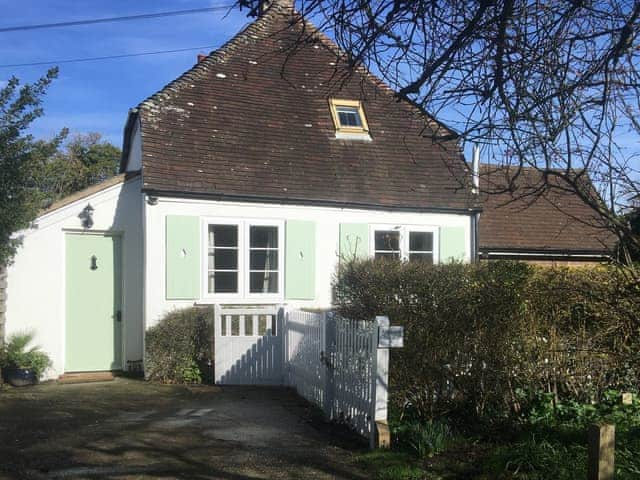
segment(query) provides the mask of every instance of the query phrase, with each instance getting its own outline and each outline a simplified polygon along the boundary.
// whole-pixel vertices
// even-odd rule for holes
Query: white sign
[[[378,345],[379,348],[402,348],[403,344],[404,328],[401,326],[379,326]]]

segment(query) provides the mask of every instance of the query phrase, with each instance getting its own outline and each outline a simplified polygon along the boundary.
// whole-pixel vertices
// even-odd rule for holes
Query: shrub
[[[0,365],[3,369],[16,368],[32,370],[39,379],[46,369],[51,365],[51,361],[48,355],[37,346],[27,349],[28,345],[32,342],[35,336],[33,332],[28,332],[24,333],[17,333],[10,336],[7,343],[5,344],[0,352]]]
[[[338,311],[346,317],[368,319],[381,314],[389,315],[393,323],[405,326],[405,347],[391,351],[390,378],[390,397],[393,407],[401,412],[409,408],[422,419],[435,419],[445,415],[492,422],[526,421],[526,413],[541,394],[549,394],[553,406],[569,401],[588,403],[602,399],[606,391],[613,388],[634,391],[639,380],[640,286],[628,283],[622,272],[611,268],[558,269],[539,268],[517,262],[494,262],[475,264],[431,265],[393,261],[367,260],[344,263],[339,270],[335,284]]]
[[[212,324],[210,311],[196,307],[176,310],[165,315],[158,324],[146,331],[145,374],[148,379],[160,381],[166,383],[202,383],[202,373],[200,366],[213,357],[212,346]]]
[[[410,452],[419,458],[425,458],[443,452],[453,440],[454,436],[451,428],[447,424],[440,421],[430,421],[403,422],[393,427],[393,433],[399,448]]]

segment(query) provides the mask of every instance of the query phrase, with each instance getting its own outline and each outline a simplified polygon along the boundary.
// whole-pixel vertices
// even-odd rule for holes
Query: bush
[[[393,407],[400,412],[410,409],[421,419],[435,419],[445,416],[492,422],[526,421],[525,414],[542,393],[550,394],[553,406],[568,401],[587,403],[600,400],[608,389],[635,390],[640,379],[639,356],[640,286],[628,283],[622,272],[611,268],[558,269],[540,268],[514,262],[494,262],[475,264],[430,265],[392,261],[368,260],[343,263],[338,273],[335,286],[338,309],[343,316],[370,320],[376,315],[387,314],[393,323],[405,326],[405,347],[391,352],[390,397]]]
[[[193,307],[169,312],[157,325],[146,331],[145,374],[148,379],[168,383],[201,383],[203,374],[201,367],[206,361],[213,358],[212,346],[212,327],[211,312],[205,309]]]
[[[0,352],[0,367],[7,369],[15,368],[32,370],[39,379],[47,368],[51,365],[51,361],[48,355],[37,346],[27,349],[28,345],[33,341],[34,333],[28,332],[26,333],[17,333],[10,336],[7,343],[5,344]]]
[[[442,452],[450,445],[454,438],[452,430],[447,424],[440,421],[427,421],[417,422],[403,422],[397,425],[393,426],[393,432],[397,445],[400,449],[409,451],[417,457],[423,459]]]

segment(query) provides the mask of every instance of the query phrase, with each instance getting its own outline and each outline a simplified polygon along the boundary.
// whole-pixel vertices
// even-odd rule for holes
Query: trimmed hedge
[[[213,332],[212,328],[212,313],[206,309],[192,307],[170,312],[163,317],[158,324],[147,330],[145,340],[145,375],[147,379],[168,383],[202,383],[204,373],[203,368],[207,361],[213,358],[212,345]]]
[[[390,382],[392,404],[400,411],[413,410],[419,417],[430,419],[453,413],[489,420],[523,418],[542,393],[550,393],[554,401],[596,402],[609,389],[636,391],[640,378],[640,288],[627,280],[623,272],[612,268],[544,268],[513,262],[437,265],[366,260],[342,264],[336,279],[336,298],[339,312],[346,317],[370,319],[379,314],[388,314],[393,323],[405,326],[405,348],[392,350]]]

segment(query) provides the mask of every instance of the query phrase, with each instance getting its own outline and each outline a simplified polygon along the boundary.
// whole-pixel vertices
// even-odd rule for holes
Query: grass
[[[434,480],[548,480],[572,480],[576,478],[586,478],[587,460],[587,432],[581,428],[570,429],[565,426],[561,428],[552,427],[522,430],[517,436],[506,436],[507,440],[498,441],[494,435],[481,439],[472,439],[459,436],[454,440],[447,442],[447,446],[440,452],[430,455],[418,456],[414,450],[405,446],[403,450],[383,450],[362,454],[358,459],[375,480],[411,480],[415,479]],[[616,480],[628,480],[640,478],[640,428],[621,429],[617,432],[616,451]]]
[[[408,453],[391,450],[376,450],[371,452],[363,454],[358,458],[358,463],[370,473],[373,479],[380,480],[421,480],[426,478],[427,472],[416,458]]]

